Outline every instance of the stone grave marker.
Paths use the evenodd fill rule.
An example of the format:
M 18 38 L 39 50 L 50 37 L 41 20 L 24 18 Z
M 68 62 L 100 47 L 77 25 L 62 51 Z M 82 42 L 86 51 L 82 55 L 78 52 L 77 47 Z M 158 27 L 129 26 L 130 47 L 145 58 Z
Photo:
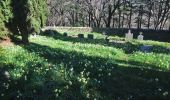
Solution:
M 109 39 L 107 35 L 105 38 L 106 43 L 109 43 Z
M 144 38 L 143 34 L 142 36 L 143 33 L 142 32 L 138 33 L 140 34 L 137 39 L 139 40 L 143 40 Z
M 84 34 L 78 34 L 78 38 L 84 38 Z
M 51 30 L 49 31 L 49 35 L 53 37 L 54 36 L 54 32 L 55 31 Z
M 44 35 L 53 37 L 54 35 L 54 31 L 52 30 L 45 30 L 43 33 Z
M 125 41 L 129 41 L 128 42 L 132 40 L 133 40 L 133 33 L 131 33 L 131 30 L 128 30 L 128 33 L 125 34 Z
M 94 39 L 94 35 L 92 34 L 88 34 L 88 39 Z
M 106 36 L 107 34 L 104 30 L 102 34 Z
M 106 44 L 107 43 L 109 43 L 109 36 L 108 35 L 104 30 L 103 34 L 105 37 Z

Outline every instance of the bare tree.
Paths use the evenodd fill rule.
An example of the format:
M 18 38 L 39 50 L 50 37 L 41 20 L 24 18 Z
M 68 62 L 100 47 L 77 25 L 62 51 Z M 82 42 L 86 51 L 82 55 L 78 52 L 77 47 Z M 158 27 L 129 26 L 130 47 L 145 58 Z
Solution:
M 48 2 L 47 1 L 49 8 L 49 13 L 47 25 L 69 26 L 79 26 L 100 27 L 104 27 L 113 28 L 111 27 L 118 28 L 134 28 L 161 29 L 168 29 L 169 27 L 168 19 L 170 15 L 170 0 L 47 0 Z

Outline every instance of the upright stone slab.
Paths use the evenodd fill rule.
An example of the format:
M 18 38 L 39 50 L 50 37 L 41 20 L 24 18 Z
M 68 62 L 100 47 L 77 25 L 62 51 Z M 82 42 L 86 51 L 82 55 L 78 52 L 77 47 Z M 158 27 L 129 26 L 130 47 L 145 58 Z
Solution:
M 41 34 L 48 36 L 52 36 L 53 38 L 54 34 L 53 30 L 46 30 Z
M 106 44 L 107 43 L 109 43 L 109 36 L 104 30 L 103 34 L 105 37 Z
M 106 36 L 107 34 L 104 30 L 102 34 Z
M 108 45 L 109 42 L 109 38 L 107 37 L 105 37 L 105 40 Z
M 49 34 L 52 38 L 54 35 L 54 31 L 53 30 L 49 30 Z
M 78 38 L 84 38 L 84 34 L 78 34 Z
M 129 41 L 133 40 L 133 33 L 131 33 L 131 30 L 128 30 L 128 33 L 125 34 L 125 41 L 129 42 Z
M 88 34 L 88 39 L 94 39 L 94 35 L 92 34 Z
M 138 33 L 140 34 L 137 39 L 139 40 L 143 40 L 144 38 L 143 34 L 142 36 L 143 33 L 142 32 Z

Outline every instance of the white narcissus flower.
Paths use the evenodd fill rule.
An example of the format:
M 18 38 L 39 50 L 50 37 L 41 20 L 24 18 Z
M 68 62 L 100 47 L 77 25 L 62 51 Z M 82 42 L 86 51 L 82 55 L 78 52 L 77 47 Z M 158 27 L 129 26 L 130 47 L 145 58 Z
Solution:
M 86 96 L 88 99 L 90 96 L 90 94 L 88 92 Z
M 2 96 L 4 96 L 3 92 L 1 95 Z
M 108 73 L 109 76 L 111 76 L 111 73 Z
M 72 71 L 73 71 L 73 67 L 69 70 Z
M 5 71 L 4 74 L 6 78 L 10 78 L 10 75 L 8 71 Z
M 155 78 L 155 81 L 159 81 L 159 79 L 157 78 Z
M 54 92 L 57 92 L 58 90 L 59 89 L 55 89 Z
M 158 91 L 162 91 L 163 90 L 159 88 Z
M 163 96 L 167 96 L 168 95 L 168 91 L 165 91 L 163 94 Z
M 69 84 L 72 85 L 72 83 L 73 82 L 69 81 Z

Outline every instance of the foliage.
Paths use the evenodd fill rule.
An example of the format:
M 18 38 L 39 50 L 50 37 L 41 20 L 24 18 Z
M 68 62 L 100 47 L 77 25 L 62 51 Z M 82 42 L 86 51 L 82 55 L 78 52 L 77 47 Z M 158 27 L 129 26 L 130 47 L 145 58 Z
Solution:
M 12 16 L 10 4 L 11 2 L 11 0 L 1 0 L 0 3 L 0 37 L 2 38 L 8 35 L 9 32 L 7 30 L 5 24 L 9 22 L 9 20 Z
M 1 46 L 0 48 L 0 59 L 2 59 L 4 54 L 4 50 Z
M 15 35 L 21 33 L 20 35 L 22 36 L 23 42 L 28 42 L 28 34 L 33 33 L 40 33 L 40 28 L 44 26 L 46 22 L 46 11 L 47 13 L 46 6 L 46 0 L 17 0 L 19 1 L 13 0 L 1 0 L 0 3 L 0 34 L 3 35 L 10 33 L 9 32 L 9 31 Z
M 28 9 L 30 9 L 30 13 L 31 25 L 34 29 L 34 33 L 35 32 L 39 34 L 40 32 L 40 28 L 45 26 L 46 22 L 46 16 L 47 12 L 46 5 L 46 0 L 29 0 L 28 3 L 30 8 Z

